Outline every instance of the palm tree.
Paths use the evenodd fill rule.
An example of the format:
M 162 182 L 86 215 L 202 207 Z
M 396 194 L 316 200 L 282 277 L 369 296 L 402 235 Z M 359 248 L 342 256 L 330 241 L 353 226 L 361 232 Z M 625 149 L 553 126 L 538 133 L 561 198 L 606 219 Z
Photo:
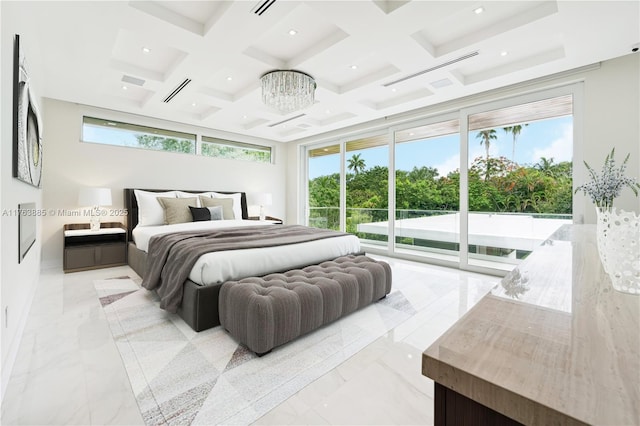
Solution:
M 553 170 L 555 167 L 554 161 L 553 157 L 549 158 L 543 157 L 541 157 L 539 162 L 534 165 L 533 167 L 541 172 L 546 175 L 553 175 Z
M 514 125 L 516 126 L 511 126 L 503 127 L 503 129 L 507 134 L 511 133 L 513 137 L 512 154 L 512 162 L 515 163 L 515 149 L 517 138 L 521 132 L 523 127 L 523 125 Z M 528 126 L 528 124 L 524 124 L 524 126 Z
M 489 151 L 491 140 L 496 140 L 497 138 L 495 129 L 489 129 L 487 130 L 483 130 L 479 132 L 476 136 L 476 138 L 481 138 L 480 144 L 485 146 L 487 163 L 489 159 Z
M 365 160 L 361 158 L 361 154 L 355 154 L 348 160 L 348 164 L 347 168 L 355 173 L 356 175 L 361 172 L 365 170 L 366 165 L 365 164 Z

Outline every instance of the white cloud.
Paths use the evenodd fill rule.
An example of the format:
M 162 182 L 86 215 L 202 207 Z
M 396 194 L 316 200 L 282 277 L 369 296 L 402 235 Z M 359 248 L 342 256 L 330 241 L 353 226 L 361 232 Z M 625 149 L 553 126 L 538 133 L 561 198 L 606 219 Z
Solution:
M 549 159 L 553 158 L 555 164 L 564 161 L 572 161 L 573 143 L 573 127 L 570 123 L 563 126 L 563 131 L 561 136 L 553 141 L 545 147 L 541 148 L 535 148 L 533 151 L 533 162 L 538 162 L 541 157 Z
M 478 157 L 482 157 L 482 158 L 486 157 L 486 150 L 484 146 L 479 144 L 475 145 L 472 144 L 469 148 L 469 158 L 471 162 Z M 493 157 L 495 149 L 493 141 L 490 144 L 489 155 Z
M 450 156 L 445 159 L 440 163 L 433 165 L 433 167 L 437 169 L 439 173 L 439 176 L 447 176 L 447 174 L 460 168 L 460 154 L 455 154 Z M 470 153 L 469 157 L 472 161 L 478 157 L 485 157 L 486 153 L 483 147 L 476 147 L 472 146 L 470 149 Z
M 459 154 L 455 154 L 445 159 L 442 163 L 432 166 L 437 169 L 440 176 L 447 176 L 447 174 L 459 168 L 460 162 L 460 158 Z

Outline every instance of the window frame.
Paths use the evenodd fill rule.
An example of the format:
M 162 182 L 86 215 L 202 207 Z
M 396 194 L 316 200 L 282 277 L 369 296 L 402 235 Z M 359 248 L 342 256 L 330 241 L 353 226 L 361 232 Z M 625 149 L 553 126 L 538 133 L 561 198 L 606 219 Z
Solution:
M 468 233 L 469 229 L 468 216 L 469 212 L 468 193 L 468 152 L 469 142 L 468 138 L 469 132 L 468 126 L 469 116 L 479 113 L 517 106 L 536 102 L 541 100 L 569 95 L 573 96 L 572 102 L 573 138 L 572 146 L 573 152 L 572 164 L 582 164 L 583 160 L 582 143 L 576 142 L 584 140 L 582 132 L 584 119 L 583 107 L 584 103 L 583 97 L 584 85 L 582 81 L 553 88 L 543 89 L 519 94 L 506 98 L 480 103 L 460 109 L 460 154 L 461 160 L 460 169 L 461 173 L 460 180 L 461 184 L 460 191 L 460 269 L 476 272 L 498 275 L 506 274 L 491 268 L 478 266 L 469 264 L 469 248 Z M 572 198 L 572 207 L 573 223 L 583 223 L 584 213 L 584 205 L 577 202 L 577 197 Z M 573 186 L 585 179 L 583 168 L 579 167 L 573 167 Z
M 137 115 L 133 121 L 132 115 L 113 111 L 104 111 L 88 107 L 81 110 L 79 114 L 80 135 L 79 142 L 89 144 L 129 149 L 137 149 L 175 154 L 191 155 L 217 159 L 249 162 L 259 164 L 275 164 L 275 148 L 274 144 L 255 141 L 248 141 L 241 138 L 234 140 L 222 137 L 212 136 L 212 130 L 186 124 L 162 121 Z M 151 133 L 156 129 L 160 134 L 164 132 L 173 135 L 186 135 L 193 136 L 194 148 L 193 152 L 186 152 L 147 148 L 143 146 L 131 146 L 91 141 L 85 139 L 85 118 L 100 121 L 118 123 L 126 127 L 138 128 L 145 133 Z M 232 145 L 243 147 L 248 147 L 269 152 L 269 161 L 257 161 L 249 158 L 239 159 L 220 156 L 202 155 L 203 142 L 212 143 L 205 141 L 206 138 L 216 139 Z
M 205 135 L 200 135 L 199 142 L 200 140 L 198 154 L 205 157 L 226 159 L 242 161 L 247 161 L 259 163 L 265 163 L 269 164 L 273 163 L 273 146 L 261 145 L 252 143 L 236 141 Z M 268 152 L 268 161 L 260 161 L 256 159 L 244 158 L 236 158 L 224 156 L 207 155 L 202 153 L 205 144 L 209 144 L 228 147 L 241 150 L 248 150 L 260 152 Z
M 83 114 L 82 119 L 81 138 L 81 142 L 102 145 L 149 150 L 154 151 L 188 154 L 197 154 L 197 142 L 198 138 L 196 133 L 190 133 L 143 125 L 129 123 L 118 120 L 99 118 Z M 139 133 L 151 135 L 155 134 L 167 138 L 178 138 L 188 140 L 193 143 L 192 152 L 187 152 L 163 149 L 158 149 L 150 148 L 138 145 L 133 146 L 104 142 L 98 142 L 85 139 L 85 125 L 96 127 L 102 127 L 106 129 L 115 129 L 126 132 L 130 135 Z M 114 123 L 119 126 L 114 127 L 109 127 L 107 123 Z M 88 123 L 87 120 L 99 122 L 104 122 L 104 124 L 96 123 Z

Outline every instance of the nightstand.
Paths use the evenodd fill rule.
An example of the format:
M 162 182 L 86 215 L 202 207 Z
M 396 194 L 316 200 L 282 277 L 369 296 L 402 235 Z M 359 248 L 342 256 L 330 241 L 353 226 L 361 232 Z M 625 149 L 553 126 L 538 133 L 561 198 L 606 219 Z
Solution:
M 282 219 L 281 219 L 274 217 L 269 216 L 265 216 L 265 221 L 269 222 L 273 222 L 275 224 L 282 225 L 283 223 Z M 252 220 L 259 221 L 259 216 L 252 216 L 248 217 L 248 220 Z
M 89 223 L 64 225 L 64 248 L 63 269 L 65 273 L 93 269 L 122 265 L 126 265 L 127 232 L 124 226 L 117 222 L 106 222 L 101 224 L 101 229 L 94 231 L 90 230 Z

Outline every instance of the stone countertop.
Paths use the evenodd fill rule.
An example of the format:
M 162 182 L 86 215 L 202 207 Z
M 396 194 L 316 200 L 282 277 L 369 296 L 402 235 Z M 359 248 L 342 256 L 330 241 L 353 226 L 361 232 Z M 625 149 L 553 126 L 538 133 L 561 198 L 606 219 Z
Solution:
M 640 424 L 640 296 L 619 293 L 613 289 L 599 259 L 594 225 L 565 225 L 533 252 L 496 287 L 423 353 L 422 374 L 455 391 L 524 424 L 584 424 L 629 425 Z

